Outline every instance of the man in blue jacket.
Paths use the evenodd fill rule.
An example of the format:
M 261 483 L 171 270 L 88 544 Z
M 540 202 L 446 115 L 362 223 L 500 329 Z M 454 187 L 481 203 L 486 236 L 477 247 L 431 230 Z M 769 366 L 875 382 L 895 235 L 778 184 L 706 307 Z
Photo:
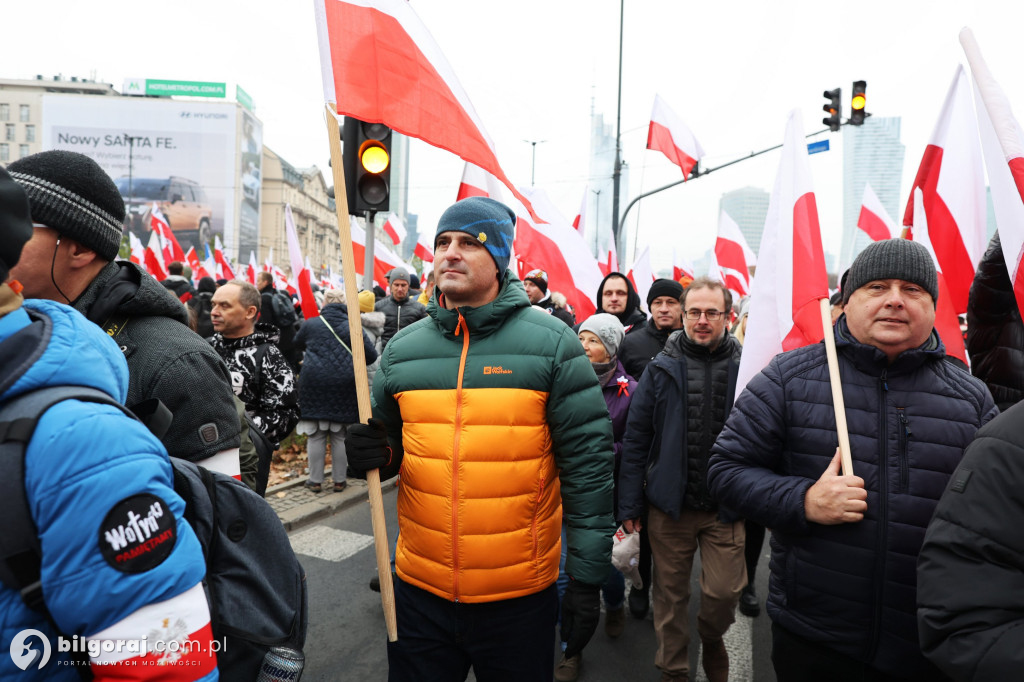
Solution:
M 218 676 L 208 607 L 202 583 L 206 567 L 198 540 L 184 518 L 184 501 L 174 492 L 171 466 L 165 448 L 147 429 L 114 406 L 69 399 L 55 405 L 42 414 L 24 452 L 23 482 L 24 497 L 40 543 L 40 590 L 20 592 L 0 582 L 0 679 L 80 680 L 65 646 L 74 643 L 89 653 L 87 660 L 95 680 L 150 679 L 216 680 Z M 128 367 L 118 345 L 97 326 L 70 307 L 50 301 L 22 299 L 20 284 L 8 276 L 33 232 L 25 192 L 0 167 L 0 407 L 36 389 L 54 386 L 78 386 L 101 391 L 122 402 L 128 391 Z M 48 613 L 29 606 L 37 595 Z M 7 460 L 4 471 L 9 473 L 14 465 Z M 59 645 L 57 627 L 66 645 Z
M 715 445 L 709 471 L 709 486 L 719 502 L 772 529 L 771 576 L 767 610 L 773 622 L 773 662 L 779 680 L 941 680 L 945 677 L 921 654 L 916 617 L 917 576 L 915 570 L 925 531 L 939 499 L 976 431 L 999 412 L 983 383 L 946 361 L 944 347 L 933 327 L 938 289 L 935 267 L 926 248 L 912 241 L 893 239 L 870 244 L 852 264 L 843 292 L 845 311 L 833 326 L 851 443 L 854 475 L 840 475 L 834 412 L 824 344 L 816 344 L 776 356 L 745 388 Z

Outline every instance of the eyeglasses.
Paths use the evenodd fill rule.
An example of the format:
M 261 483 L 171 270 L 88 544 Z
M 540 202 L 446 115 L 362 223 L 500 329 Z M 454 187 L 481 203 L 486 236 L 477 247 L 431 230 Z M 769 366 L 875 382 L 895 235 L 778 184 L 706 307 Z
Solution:
M 716 310 L 709 310 L 705 311 L 696 309 L 685 310 L 686 319 L 697 321 L 703 314 L 710 323 L 718 320 L 726 313 Z

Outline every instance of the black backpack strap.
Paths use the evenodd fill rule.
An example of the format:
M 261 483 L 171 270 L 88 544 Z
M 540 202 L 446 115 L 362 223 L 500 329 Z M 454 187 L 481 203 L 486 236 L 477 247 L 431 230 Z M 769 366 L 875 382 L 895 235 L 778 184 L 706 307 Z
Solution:
M 95 389 L 77 386 L 59 386 L 38 389 L 19 396 L 0 407 L 0 519 L 4 519 L 4 531 L 0 535 L 0 581 L 19 592 L 25 604 L 36 611 L 45 612 L 40 576 L 41 560 L 41 549 L 36 528 L 28 505 L 24 483 L 25 469 L 25 453 L 40 418 L 52 406 L 65 400 L 74 399 L 116 406 L 130 416 L 130 411 L 107 394 Z

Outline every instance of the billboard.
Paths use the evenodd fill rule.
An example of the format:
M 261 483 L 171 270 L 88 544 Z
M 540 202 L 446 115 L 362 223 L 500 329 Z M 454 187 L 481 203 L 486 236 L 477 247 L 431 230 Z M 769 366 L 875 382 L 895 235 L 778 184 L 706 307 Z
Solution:
M 49 94 L 42 97 L 42 148 L 77 151 L 92 158 L 113 178 L 127 204 L 126 226 L 145 243 L 148 239 L 150 207 L 157 204 L 184 249 L 194 246 L 201 259 L 205 245 L 220 235 L 229 256 L 237 258 L 257 244 L 258 230 L 260 161 L 262 154 L 262 131 L 260 122 L 235 104 L 170 100 Z

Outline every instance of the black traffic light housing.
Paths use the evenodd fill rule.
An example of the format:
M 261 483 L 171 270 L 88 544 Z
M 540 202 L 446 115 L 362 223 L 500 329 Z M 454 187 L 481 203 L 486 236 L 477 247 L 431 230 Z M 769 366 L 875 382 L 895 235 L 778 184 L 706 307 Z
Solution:
M 822 119 L 823 124 L 827 125 L 832 132 L 838 131 L 841 124 L 841 88 L 837 88 L 830 91 L 824 91 L 823 96 L 830 101 L 823 106 L 823 110 L 831 115 Z
M 859 81 L 854 81 L 852 85 L 851 112 L 849 122 L 852 125 L 858 126 L 863 125 L 866 116 L 869 115 L 866 111 L 866 81 L 861 80 Z
M 346 116 L 342 132 L 344 167 L 349 214 L 361 215 L 368 211 L 373 212 L 389 210 L 392 130 L 384 124 L 366 122 Z

